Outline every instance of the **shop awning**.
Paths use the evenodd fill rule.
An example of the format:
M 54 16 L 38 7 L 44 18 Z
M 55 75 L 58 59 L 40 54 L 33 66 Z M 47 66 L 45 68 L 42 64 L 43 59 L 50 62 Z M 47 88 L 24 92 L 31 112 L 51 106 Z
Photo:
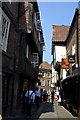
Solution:
M 61 80 L 61 83 L 71 78 L 80 76 L 80 69 L 76 69 L 73 73 L 65 78 L 66 79 Z

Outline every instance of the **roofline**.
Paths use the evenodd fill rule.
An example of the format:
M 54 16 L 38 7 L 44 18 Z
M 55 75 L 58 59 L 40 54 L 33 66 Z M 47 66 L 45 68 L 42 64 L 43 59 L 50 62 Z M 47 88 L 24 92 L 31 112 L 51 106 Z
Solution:
M 68 27 L 70 25 L 51 25 L 54 26 L 63 26 Z
M 66 41 L 65 41 L 67 45 L 68 39 L 69 37 L 71 32 L 74 25 L 74 23 L 78 14 L 78 10 L 80 9 L 76 8 L 74 16 L 69 30 L 68 34 L 66 38 Z
M 39 70 L 50 71 L 52 71 L 52 67 L 51 69 L 42 68 L 39 68 Z
M 66 42 L 64 41 L 52 41 L 52 44 L 57 45 L 59 45 L 66 46 Z

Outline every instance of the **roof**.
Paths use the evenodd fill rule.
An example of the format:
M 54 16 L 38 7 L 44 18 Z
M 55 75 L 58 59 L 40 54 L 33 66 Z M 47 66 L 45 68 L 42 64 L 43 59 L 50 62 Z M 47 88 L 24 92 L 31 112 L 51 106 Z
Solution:
M 66 39 L 70 26 L 58 25 L 53 25 L 52 28 L 52 41 L 55 42 L 65 42 L 66 40 Z
M 75 24 L 77 16 L 79 17 L 78 14 L 80 14 L 80 8 L 76 8 L 74 16 L 69 30 L 66 40 L 67 43 L 69 39 L 69 37 L 73 28 L 74 25 L 75 27 L 74 23 Z M 77 24 L 76 25 L 77 27 Z M 80 24 L 79 23 L 79 25 L 80 25 Z M 76 33 L 75 32 L 75 34 L 76 34 Z
M 44 61 L 44 62 L 40 64 L 39 68 L 51 70 L 52 69 L 51 64 L 50 64 L 46 61 Z

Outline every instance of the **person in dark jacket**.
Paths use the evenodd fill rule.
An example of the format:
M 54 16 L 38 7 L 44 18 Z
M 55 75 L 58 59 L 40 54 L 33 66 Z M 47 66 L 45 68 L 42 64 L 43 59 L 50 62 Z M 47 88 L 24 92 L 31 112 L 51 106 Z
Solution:
M 35 91 L 35 99 L 36 107 L 39 108 L 40 100 L 41 92 L 39 88 L 37 87 Z
M 51 95 L 52 105 L 54 102 L 54 92 L 55 94 L 54 89 L 51 93 Z

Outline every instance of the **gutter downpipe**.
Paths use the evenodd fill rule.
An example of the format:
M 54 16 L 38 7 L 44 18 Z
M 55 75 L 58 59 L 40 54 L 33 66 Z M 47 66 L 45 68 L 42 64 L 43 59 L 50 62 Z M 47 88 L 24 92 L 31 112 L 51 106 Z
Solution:
M 77 59 L 78 69 L 79 67 L 79 53 L 78 40 L 79 36 L 78 35 L 78 8 L 77 11 Z
M 80 8 L 78 8 L 77 11 L 77 58 L 78 68 L 79 70 L 79 44 L 78 46 L 79 40 L 79 28 L 80 30 L 79 25 L 80 27 L 79 23 L 79 19 L 80 9 L 79 11 Z M 79 93 L 80 89 L 80 85 L 78 88 L 79 89 L 78 92 L 78 96 L 79 94 L 78 99 L 78 120 L 80 120 L 80 91 Z

